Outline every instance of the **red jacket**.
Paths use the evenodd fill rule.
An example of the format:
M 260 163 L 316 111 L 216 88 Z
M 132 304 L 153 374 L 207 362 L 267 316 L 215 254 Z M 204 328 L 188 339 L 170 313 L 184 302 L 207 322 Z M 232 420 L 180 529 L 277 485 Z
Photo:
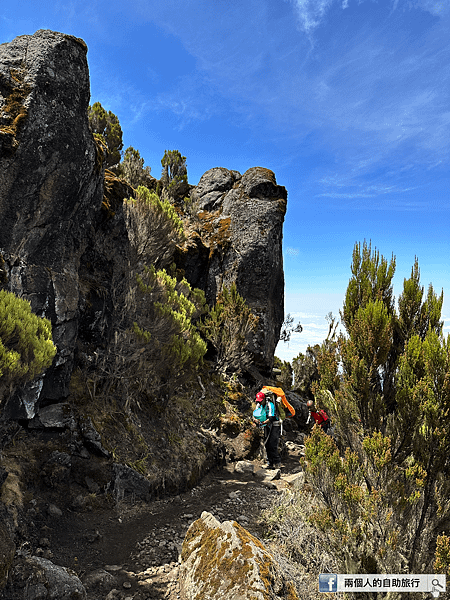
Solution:
M 311 411 L 311 413 L 310 413 L 314 419 L 316 424 L 320 426 L 322 426 L 324 422 L 326 422 L 329 418 L 325 411 L 321 409 L 317 412 Z

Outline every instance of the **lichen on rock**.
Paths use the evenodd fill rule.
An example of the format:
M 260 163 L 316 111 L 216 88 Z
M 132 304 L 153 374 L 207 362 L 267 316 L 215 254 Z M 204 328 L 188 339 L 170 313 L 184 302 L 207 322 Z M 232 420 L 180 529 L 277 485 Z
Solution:
M 224 286 L 236 283 L 239 294 L 244 298 L 254 314 L 259 317 L 259 324 L 250 346 L 256 366 L 263 372 L 271 372 L 274 352 L 279 339 L 279 334 L 284 317 L 284 279 L 282 249 L 282 231 L 287 201 L 287 190 L 276 183 L 275 174 L 269 169 L 258 167 L 250 168 L 243 174 L 220 167 L 216 167 L 206 172 L 191 193 L 192 205 L 197 208 L 195 233 L 196 239 L 187 247 L 180 263 L 185 271 L 187 280 L 194 286 L 203 289 L 209 304 L 213 305 Z M 200 251 L 204 248 L 209 249 L 207 253 Z M 203 263 L 200 268 L 199 259 Z
M 261 542 L 236 522 L 226 521 L 221 523 L 208 512 L 203 512 L 200 518 L 191 525 L 184 540 L 181 559 L 180 580 L 182 592 L 187 600 L 260 600 L 299 600 L 293 584 L 288 580 L 274 559 Z

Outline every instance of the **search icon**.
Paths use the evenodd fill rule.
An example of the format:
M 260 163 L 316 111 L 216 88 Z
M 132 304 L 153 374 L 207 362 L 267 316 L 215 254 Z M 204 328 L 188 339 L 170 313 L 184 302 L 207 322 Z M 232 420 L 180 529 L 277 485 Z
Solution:
M 438 579 L 433 579 L 432 582 L 432 586 L 435 587 L 439 587 L 443 590 L 444 589 L 442 585 L 440 584 Z

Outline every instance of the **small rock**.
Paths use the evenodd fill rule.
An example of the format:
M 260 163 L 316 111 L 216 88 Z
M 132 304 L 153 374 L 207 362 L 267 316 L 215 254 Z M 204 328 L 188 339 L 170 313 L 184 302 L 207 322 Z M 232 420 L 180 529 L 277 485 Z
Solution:
M 238 461 L 235 466 L 235 472 L 242 474 L 253 474 L 254 470 L 254 464 L 248 461 Z
M 295 489 L 297 489 L 301 487 L 305 482 L 305 475 L 303 472 L 299 472 L 294 474 L 283 476 L 283 480 L 284 480 L 291 486 Z
M 237 491 L 230 492 L 228 495 L 229 498 L 232 499 L 238 499 L 241 492 L 240 490 L 235 490 Z
M 93 479 L 88 476 L 85 477 L 85 482 L 90 492 L 96 494 L 100 492 L 100 487 Z
M 72 502 L 72 507 L 74 510 L 81 509 L 85 507 L 87 503 L 87 498 L 85 497 L 81 494 L 79 494 Z
M 61 517 L 63 513 L 62 512 L 58 507 L 53 504 L 50 504 L 48 507 L 48 513 L 50 516 L 57 517 Z
M 133 586 L 132 585 L 130 582 L 126 581 L 125 581 L 123 583 L 123 588 L 128 589 L 129 589 Z
M 106 565 L 104 568 L 105 570 L 115 572 L 115 571 L 119 571 L 123 568 L 121 566 L 117 565 Z

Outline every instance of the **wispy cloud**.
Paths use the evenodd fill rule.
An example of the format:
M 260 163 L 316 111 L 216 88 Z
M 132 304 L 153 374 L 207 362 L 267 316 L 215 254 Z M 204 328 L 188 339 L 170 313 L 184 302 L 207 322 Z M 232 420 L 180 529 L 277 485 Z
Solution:
M 333 3 L 333 0 L 289 0 L 295 7 L 301 29 L 308 34 L 312 32 L 315 28 L 319 26 L 329 9 Z M 344 0 L 342 4 L 343 9 L 348 7 L 348 1 Z
M 181 77 L 174 85 L 171 90 L 156 94 L 156 96 L 148 102 L 147 106 L 149 110 L 161 113 L 169 110 L 176 117 L 178 125 L 178 130 L 182 130 L 188 125 L 193 122 L 201 122 L 206 121 L 220 113 L 220 102 L 213 88 L 209 86 L 202 75 L 198 73 L 190 77 Z
M 156 93 L 138 114 L 144 116 L 145 110 L 171 114 L 180 130 L 192 123 L 205 121 L 226 111 L 229 120 L 261 137 L 266 144 L 277 143 L 289 153 L 327 155 L 336 166 L 336 172 L 353 175 L 349 187 L 330 187 L 321 191 L 322 197 L 359 199 L 408 194 L 417 184 L 417 171 L 440 169 L 450 158 L 450 94 L 449 78 L 450 50 L 448 28 L 450 0 L 382 1 L 378 3 L 352 0 L 286 0 L 282 4 L 268 0 L 247 0 L 237 3 L 197 0 L 154 2 L 130 0 L 136 18 L 151 21 L 178 38 L 195 61 L 195 70 L 184 78 L 174 79 L 172 87 Z M 369 187 L 375 178 L 377 187 Z
M 355 0 L 284 0 L 294 6 L 300 28 L 307 34 L 311 34 L 317 27 L 321 25 L 328 12 L 333 5 L 339 7 L 343 10 L 348 9 L 350 5 L 356 3 Z M 430 13 L 434 16 L 443 17 L 450 12 L 450 4 L 449 0 L 417 0 L 414 2 L 395 0 L 391 3 L 393 12 L 400 8 L 404 10 L 410 10 L 415 8 L 419 8 Z M 360 4 L 365 0 L 358 0 L 357 3 Z

